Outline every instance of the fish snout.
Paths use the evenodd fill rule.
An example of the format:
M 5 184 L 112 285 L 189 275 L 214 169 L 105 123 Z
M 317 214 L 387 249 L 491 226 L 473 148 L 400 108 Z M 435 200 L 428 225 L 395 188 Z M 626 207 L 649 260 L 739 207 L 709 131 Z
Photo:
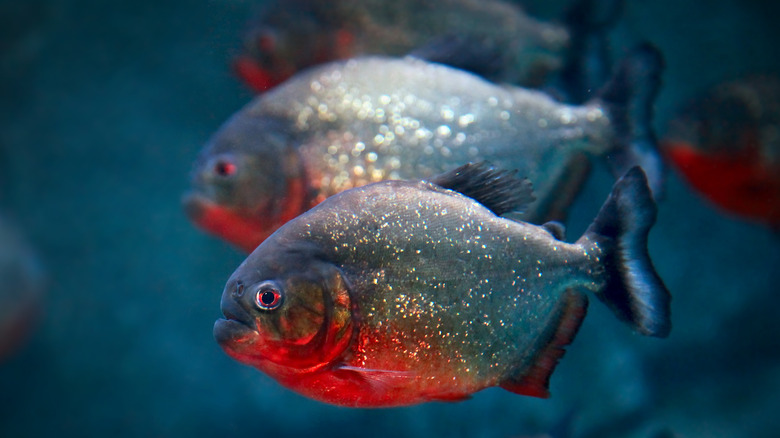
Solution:
M 248 305 L 245 292 L 245 287 L 241 282 L 238 282 L 228 287 L 223 293 L 220 304 L 222 312 L 226 319 L 235 321 L 243 324 L 255 330 L 255 322 L 250 311 L 245 307 Z
M 181 205 L 187 217 L 191 219 L 192 221 L 197 222 L 204 216 L 207 209 L 205 199 L 201 194 L 194 192 L 185 193 L 181 200 Z
M 213 335 L 217 342 L 224 348 L 230 350 L 234 350 L 240 346 L 245 344 L 252 339 L 256 339 L 259 334 L 254 319 L 249 311 L 245 307 L 246 303 L 245 301 L 244 286 L 241 282 L 237 282 L 226 289 L 223 293 L 221 301 L 221 308 L 224 318 L 216 320 L 213 330 Z

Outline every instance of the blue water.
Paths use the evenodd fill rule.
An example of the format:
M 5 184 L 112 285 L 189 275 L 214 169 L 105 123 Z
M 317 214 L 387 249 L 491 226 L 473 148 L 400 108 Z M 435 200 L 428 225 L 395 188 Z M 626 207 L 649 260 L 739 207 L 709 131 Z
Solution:
M 594 299 L 581 331 L 552 378 L 551 400 L 524 398 L 499 389 L 484 390 L 462 404 L 432 403 L 408 408 L 365 410 L 331 407 L 294 394 L 257 371 L 227 358 L 210 334 L 225 281 L 244 255 L 191 227 L 179 206 L 194 155 L 217 126 L 251 97 L 226 68 L 252 6 L 240 0 L 186 1 L 4 0 L 0 2 L 1 65 L 0 136 L 0 206 L 14 218 L 48 269 L 50 285 L 42 305 L 43 316 L 29 342 L 0 368 L 0 437 L 54 436 L 380 436 L 517 437 L 546 430 L 571 411 L 576 437 L 650 437 L 663 430 L 687 437 L 772 437 L 780 430 L 780 333 L 780 237 L 763 227 L 732 218 L 709 206 L 672 172 L 650 243 L 650 254 L 673 295 L 673 334 L 666 340 L 648 339 L 630 332 Z M 780 68 L 776 50 L 778 7 L 762 1 L 632 1 L 612 38 L 616 56 L 639 40 L 650 39 L 665 53 L 667 69 L 656 112 L 659 132 L 680 102 L 708 86 L 741 73 Z M 612 178 L 598 165 L 573 211 L 568 235 L 574 237 L 586 227 L 611 187 Z M 551 14 L 566 1 L 540 2 L 535 10 Z

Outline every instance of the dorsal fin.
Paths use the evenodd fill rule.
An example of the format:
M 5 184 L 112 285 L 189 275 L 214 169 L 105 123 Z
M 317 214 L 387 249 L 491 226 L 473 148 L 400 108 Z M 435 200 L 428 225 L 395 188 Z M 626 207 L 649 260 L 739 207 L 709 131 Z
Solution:
M 517 177 L 517 170 L 511 171 L 499 169 L 484 161 L 477 163 L 470 163 L 434 177 L 428 181 L 441 187 L 458 192 L 473 199 L 483 205 L 497 215 L 501 215 L 510 212 L 522 212 L 534 199 L 532 185 L 528 179 Z
M 561 241 L 565 240 L 565 227 L 562 223 L 555 221 L 550 221 L 543 224 L 542 227 L 548 231 L 552 236 Z

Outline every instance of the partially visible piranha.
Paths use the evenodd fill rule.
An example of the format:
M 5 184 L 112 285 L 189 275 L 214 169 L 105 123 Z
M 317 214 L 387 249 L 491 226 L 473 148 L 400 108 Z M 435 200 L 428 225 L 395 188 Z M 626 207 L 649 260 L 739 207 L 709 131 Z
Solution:
M 686 105 L 670 124 L 662 143 L 665 153 L 691 185 L 714 204 L 727 211 L 780 229 L 780 77 L 763 75 L 744 77 L 740 79 L 720 84 L 706 91 Z
M 415 51 L 427 59 L 477 71 L 492 80 L 536 87 L 542 85 L 550 73 L 560 70 L 566 63 L 573 42 L 604 26 L 589 23 L 589 13 L 595 0 L 578 0 L 576 20 L 568 26 L 540 21 L 529 16 L 516 4 L 499 0 L 395 0 L 285 0 L 274 2 L 267 6 L 253 22 L 245 36 L 243 53 L 234 61 L 234 69 L 244 82 L 257 91 L 265 91 L 277 85 L 304 68 L 331 61 L 372 54 L 399 56 Z
M 660 53 L 648 46 L 641 46 L 625 59 L 598 97 L 581 106 L 563 105 L 544 93 L 521 88 L 497 86 L 467 72 L 412 58 L 365 58 L 329 64 L 306 72 L 254 100 L 230 118 L 211 138 L 197 159 L 192 178 L 193 191 L 183 201 L 189 217 L 202 228 L 249 252 L 281 225 L 334 193 L 384 179 L 412 179 L 429 177 L 454 168 L 465 162 L 488 160 L 503 168 L 514 168 L 534 181 L 536 199 L 523 218 L 534 223 L 563 218 L 589 170 L 588 155 L 606 156 L 617 177 L 637 163 L 648 173 L 654 192 L 659 193 L 662 183 L 662 166 L 655 149 L 655 139 L 650 124 L 652 104 L 658 88 L 661 63 Z
M 657 211 L 642 171 L 636 167 L 619 180 L 592 225 L 576 243 L 563 242 L 561 224 L 537 226 L 497 216 L 523 207 L 532 197 L 528 181 L 483 165 L 469 165 L 426 181 L 384 181 L 339 193 L 282 227 L 254 251 L 229 278 L 221 298 L 223 316 L 214 326 L 215 339 L 232 358 L 261 370 L 285 386 L 311 398 L 333 404 L 356 407 L 398 406 L 438 400 L 457 402 L 484 388 L 498 386 L 519 394 L 546 398 L 551 373 L 585 317 L 587 298 L 582 291 L 591 291 L 642 335 L 666 336 L 670 329 L 669 313 L 670 295 L 652 265 L 645 245 Z
M 45 283 L 45 276 L 37 258 L 29 246 L 19 234 L 18 230 L 10 225 L 4 217 L 0 216 L 0 362 L 11 355 L 27 338 L 38 317 L 41 303 L 41 297 Z

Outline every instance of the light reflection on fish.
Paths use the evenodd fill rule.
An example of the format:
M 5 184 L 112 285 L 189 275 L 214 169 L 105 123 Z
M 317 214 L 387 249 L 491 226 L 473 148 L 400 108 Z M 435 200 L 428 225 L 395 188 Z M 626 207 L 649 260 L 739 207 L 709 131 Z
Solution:
M 503 168 L 515 168 L 534 181 L 536 199 L 523 218 L 533 222 L 563 218 L 589 169 L 588 155 L 607 156 L 618 177 L 633 165 L 640 164 L 649 176 L 654 193 L 661 189 L 662 171 L 650 122 L 651 106 L 658 87 L 662 61 L 658 52 L 649 46 L 641 46 L 625 59 L 599 97 L 581 106 L 563 105 L 541 92 L 521 88 L 497 86 L 466 72 L 411 58 L 365 58 L 330 64 L 299 75 L 269 93 L 260 96 L 230 118 L 209 141 L 195 164 L 192 193 L 185 199 L 185 207 L 191 219 L 202 228 L 249 252 L 280 225 L 334 194 L 350 188 L 386 179 L 405 179 L 429 177 L 470 161 L 488 160 Z
M 529 182 L 483 165 L 467 165 L 428 181 L 385 181 L 342 192 L 283 226 L 252 253 L 229 278 L 220 302 L 225 318 L 215 322 L 214 336 L 230 357 L 263 371 L 285 386 L 322 402 L 358 407 L 397 406 L 436 400 L 457 401 L 489 386 L 499 386 L 519 394 L 547 397 L 550 374 L 585 316 L 587 300 L 583 290 L 594 293 L 642 335 L 665 336 L 669 333 L 669 294 L 647 255 L 647 235 L 655 220 L 656 209 L 642 171 L 636 167 L 619 180 L 589 230 L 575 243 L 562 242 L 560 225 L 535 226 L 497 216 L 523 207 L 532 198 Z

